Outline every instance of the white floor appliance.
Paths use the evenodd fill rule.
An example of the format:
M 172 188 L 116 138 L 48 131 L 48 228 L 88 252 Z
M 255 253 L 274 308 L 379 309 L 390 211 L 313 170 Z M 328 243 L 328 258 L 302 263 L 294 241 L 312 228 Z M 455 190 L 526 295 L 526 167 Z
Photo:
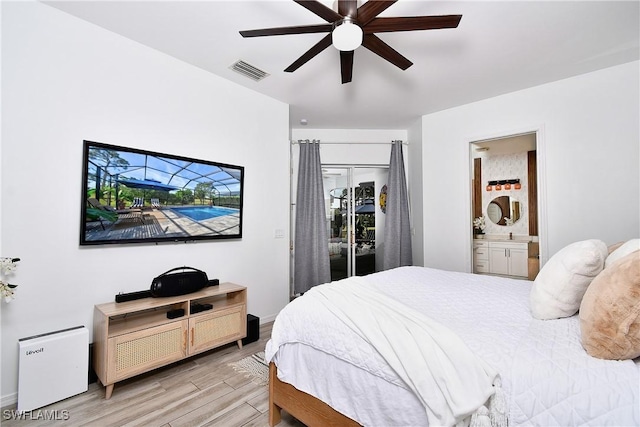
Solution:
M 17 411 L 30 411 L 50 404 L 86 391 L 88 387 L 88 368 L 89 356 L 88 329 L 82 326 L 20 339 L 19 344 L 19 352 L 18 400 Z

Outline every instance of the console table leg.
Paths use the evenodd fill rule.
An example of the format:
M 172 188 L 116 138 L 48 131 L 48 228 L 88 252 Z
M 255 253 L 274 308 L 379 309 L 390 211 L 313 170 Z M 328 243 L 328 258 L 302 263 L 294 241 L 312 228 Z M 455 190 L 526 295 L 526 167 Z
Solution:
M 105 399 L 109 400 L 112 395 L 114 387 L 115 384 L 109 384 L 111 385 L 107 385 L 105 389 Z
M 242 349 L 243 344 L 242 343 L 242 339 L 238 340 L 237 339 L 237 344 L 240 350 L 241 349 Z

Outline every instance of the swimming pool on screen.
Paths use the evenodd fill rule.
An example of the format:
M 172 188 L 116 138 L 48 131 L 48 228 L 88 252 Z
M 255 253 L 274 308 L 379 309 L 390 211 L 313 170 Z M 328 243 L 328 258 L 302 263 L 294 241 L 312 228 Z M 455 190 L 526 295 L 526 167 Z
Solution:
M 238 209 L 215 206 L 192 206 L 188 207 L 175 207 L 171 209 L 196 221 L 200 221 L 214 218 L 224 216 L 238 214 L 239 210 Z

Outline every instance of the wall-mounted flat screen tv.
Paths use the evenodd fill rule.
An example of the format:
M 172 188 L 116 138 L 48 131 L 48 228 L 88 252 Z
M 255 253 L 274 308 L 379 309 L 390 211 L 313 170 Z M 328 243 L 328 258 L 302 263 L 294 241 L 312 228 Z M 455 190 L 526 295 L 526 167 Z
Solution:
M 244 167 L 239 166 L 88 141 L 84 141 L 83 170 L 83 183 L 81 207 L 80 245 L 89 245 L 179 241 L 195 241 L 217 239 L 238 239 L 242 237 Z

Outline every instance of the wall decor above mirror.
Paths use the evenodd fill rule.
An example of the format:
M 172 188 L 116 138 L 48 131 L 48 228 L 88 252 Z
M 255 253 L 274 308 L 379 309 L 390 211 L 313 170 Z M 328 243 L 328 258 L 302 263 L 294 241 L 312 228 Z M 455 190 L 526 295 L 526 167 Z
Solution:
M 503 226 L 512 225 L 520 219 L 522 215 L 520 202 L 515 198 L 508 196 L 499 196 L 490 201 L 487 207 L 487 215 L 494 224 Z

